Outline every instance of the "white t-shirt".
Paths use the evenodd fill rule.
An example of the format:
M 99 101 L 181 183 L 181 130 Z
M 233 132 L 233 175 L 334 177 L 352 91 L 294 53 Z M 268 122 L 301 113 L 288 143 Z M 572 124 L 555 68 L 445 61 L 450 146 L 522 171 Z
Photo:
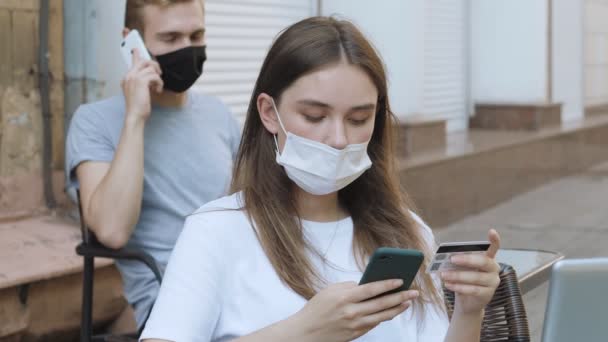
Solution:
M 303 307 L 307 301 L 287 286 L 283 284 L 266 256 L 242 208 L 240 195 L 236 194 L 206 204 L 186 220 L 185 226 L 169 261 L 160 292 L 141 338 L 155 338 L 179 342 L 202 341 L 228 341 L 261 329 L 293 315 Z M 352 251 L 353 225 L 350 217 L 337 222 L 324 223 L 303 221 L 306 236 L 314 247 L 329 260 L 331 266 L 327 265 L 311 253 L 312 261 L 327 282 L 359 281 L 362 275 L 356 264 Z M 448 328 L 447 315 L 429 304 L 425 309 L 424 325 L 418 328 L 417 315 L 410 309 L 388 322 L 384 322 L 355 341 L 415 341 L 434 342 L 443 340 Z M 434 244 L 432 231 L 420 221 L 420 228 L 424 230 L 430 244 Z

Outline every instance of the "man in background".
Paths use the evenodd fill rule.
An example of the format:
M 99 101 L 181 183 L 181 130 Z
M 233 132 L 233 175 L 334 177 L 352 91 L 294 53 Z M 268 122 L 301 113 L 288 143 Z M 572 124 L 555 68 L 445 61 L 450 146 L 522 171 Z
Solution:
M 134 50 L 131 67 L 122 81 L 122 94 L 101 101 L 80 106 L 72 119 L 66 143 L 66 170 L 68 187 L 80 189 L 84 219 L 101 244 L 110 248 L 135 247 L 152 255 L 162 269 L 166 266 L 170 254 L 183 225 L 185 217 L 205 203 L 225 195 L 229 186 L 232 165 L 240 139 L 240 129 L 227 108 L 216 98 L 188 91 L 201 74 L 206 60 L 204 6 L 203 0 L 127 0 L 124 37 L 134 28 L 140 33 L 153 60 L 145 60 L 141 51 Z M 120 260 L 116 262 L 123 279 L 125 296 L 134 309 L 138 327 L 143 324 L 160 288 L 152 273 L 141 262 Z

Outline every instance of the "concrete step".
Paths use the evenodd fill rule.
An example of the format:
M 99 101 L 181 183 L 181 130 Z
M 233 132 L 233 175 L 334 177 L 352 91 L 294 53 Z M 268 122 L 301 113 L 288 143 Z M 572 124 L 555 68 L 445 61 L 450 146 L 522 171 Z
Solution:
M 445 148 L 410 155 L 401 158 L 399 168 L 402 183 L 426 220 L 435 227 L 448 225 L 468 215 L 475 214 L 522 193 L 529 191 L 550 181 L 582 171 L 593 165 L 608 160 L 608 113 L 594 115 L 579 121 L 563 123 L 559 126 L 542 128 L 536 131 L 503 131 L 472 129 L 468 132 L 448 135 Z
M 77 339 L 80 323 L 82 277 L 83 259 L 75 254 L 75 247 L 80 241 L 80 230 L 75 222 L 62 218 L 46 215 L 9 222 L 0 222 L 0 341 L 33 341 L 37 340 L 62 341 Z M 96 259 L 96 268 L 94 294 L 94 320 L 98 325 L 110 322 L 124 309 L 126 303 L 122 295 L 122 285 L 120 277 L 111 260 Z

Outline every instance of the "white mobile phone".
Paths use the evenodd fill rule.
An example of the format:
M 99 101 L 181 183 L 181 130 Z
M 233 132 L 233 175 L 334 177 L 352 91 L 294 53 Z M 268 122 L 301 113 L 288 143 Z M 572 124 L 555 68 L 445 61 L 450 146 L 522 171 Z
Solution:
M 471 241 L 469 242 L 460 242 L 442 243 L 439 247 L 427 269 L 427 273 L 431 273 L 450 270 L 460 270 L 462 268 L 451 263 L 450 259 L 452 255 L 484 253 L 490 248 L 490 242 L 484 241 Z
M 133 29 L 126 36 L 121 43 L 121 53 L 126 64 L 129 70 L 132 65 L 132 53 L 133 49 L 137 48 L 139 54 L 143 59 L 147 60 L 151 60 L 151 57 L 138 31 Z

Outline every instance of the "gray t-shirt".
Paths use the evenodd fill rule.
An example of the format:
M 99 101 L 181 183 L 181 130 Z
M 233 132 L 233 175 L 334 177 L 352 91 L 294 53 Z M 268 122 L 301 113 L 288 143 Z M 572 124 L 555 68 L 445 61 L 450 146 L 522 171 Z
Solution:
M 215 98 L 199 94 L 189 93 L 186 105 L 180 108 L 173 108 L 153 106 L 152 113 L 145 126 L 144 141 L 144 183 L 141 214 L 127 246 L 143 249 L 154 257 L 161 268 L 165 267 L 178 236 L 182 229 L 186 217 L 202 205 L 225 195 L 228 190 L 233 162 L 240 140 L 240 127 L 225 105 Z M 87 161 L 111 162 L 119 142 L 125 115 L 125 101 L 123 96 L 116 96 L 105 100 L 80 106 L 71 121 L 66 143 L 66 171 L 68 188 L 78 187 L 75 169 L 81 163 Z M 123 278 L 125 295 L 135 310 L 138 324 L 142 323 L 158 292 L 159 287 L 152 274 L 144 264 L 132 261 L 116 261 Z M 121 205 L 120 199 L 116 199 L 116 206 Z

